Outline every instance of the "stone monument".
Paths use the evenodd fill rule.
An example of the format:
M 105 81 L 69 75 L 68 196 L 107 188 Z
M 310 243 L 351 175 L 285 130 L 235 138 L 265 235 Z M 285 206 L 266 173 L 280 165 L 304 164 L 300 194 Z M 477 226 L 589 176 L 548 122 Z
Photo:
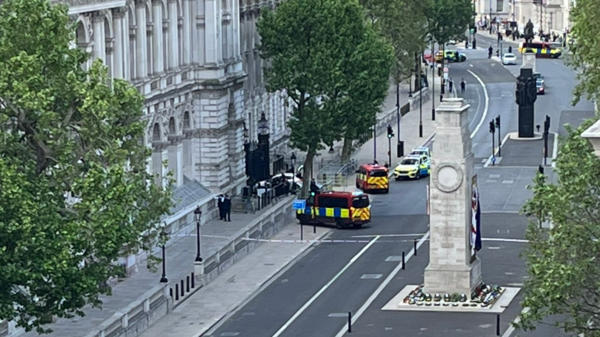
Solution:
M 475 249 L 472 243 L 472 194 L 474 171 L 474 165 L 468 115 L 469 105 L 464 102 L 462 98 L 451 98 L 443 101 L 438 108 L 438 120 L 436 128 L 436 138 L 433 144 L 431 163 L 432 170 L 430 192 L 430 261 L 424 273 L 424 293 L 456 293 L 469 295 L 482 283 L 481 264 L 475 253 Z

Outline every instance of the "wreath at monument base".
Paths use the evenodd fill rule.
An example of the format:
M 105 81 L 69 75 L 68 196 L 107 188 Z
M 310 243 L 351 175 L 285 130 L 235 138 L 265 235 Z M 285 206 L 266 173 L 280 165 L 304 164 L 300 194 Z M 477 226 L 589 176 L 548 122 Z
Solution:
M 424 285 L 421 285 L 412 290 L 409 295 L 404 298 L 403 302 L 406 304 L 420 306 L 442 306 L 484 308 L 489 308 L 492 306 L 505 290 L 505 289 L 497 285 L 487 285 L 483 282 L 474 290 L 469 301 L 466 294 L 452 293 L 454 294 L 447 293 L 442 296 L 441 294 L 437 293 L 433 295 L 428 293 L 423 292 Z

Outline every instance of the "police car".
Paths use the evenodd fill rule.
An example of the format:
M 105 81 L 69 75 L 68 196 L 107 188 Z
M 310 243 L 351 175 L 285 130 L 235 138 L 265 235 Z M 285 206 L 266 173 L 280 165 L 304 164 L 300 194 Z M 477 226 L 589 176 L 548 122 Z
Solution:
M 403 178 L 416 179 L 420 179 L 421 177 L 429 175 L 430 171 L 430 164 L 429 157 L 426 155 L 412 154 L 405 157 L 394 170 L 394 177 L 397 181 Z
M 416 147 L 418 148 L 415 148 L 411 151 L 411 155 L 425 155 L 428 159 L 430 156 L 430 149 L 427 147 Z

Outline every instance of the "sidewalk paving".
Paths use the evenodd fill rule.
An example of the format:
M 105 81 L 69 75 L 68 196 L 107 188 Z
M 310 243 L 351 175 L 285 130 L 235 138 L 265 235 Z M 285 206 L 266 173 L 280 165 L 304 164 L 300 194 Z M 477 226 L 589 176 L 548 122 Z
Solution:
M 164 317 L 153 326 L 140 335 L 140 337 L 193 337 L 200 336 L 205 333 L 225 316 L 244 304 L 264 285 L 305 251 L 311 247 L 313 243 L 268 243 L 261 245 L 220 275 L 210 284 L 196 292 L 177 307 L 171 314 Z M 300 227 L 294 222 L 290 225 L 285 227 L 271 239 L 278 240 L 300 240 Z M 311 240 L 320 239 L 332 232 L 331 228 L 316 227 L 316 235 L 311 226 L 304 226 L 304 240 Z
M 118 283 L 112 290 L 112 296 L 105 296 L 101 298 L 103 302 L 102 310 L 86 306 L 83 310 L 86 316 L 67 319 L 58 319 L 56 323 L 47 326 L 55 331 L 47 336 L 74 337 L 82 337 L 118 312 L 159 284 L 162 271 L 159 263 L 155 273 L 141 265 L 136 273 Z M 166 248 L 166 276 L 172 282 L 176 282 L 188 276 L 194 269 L 194 262 L 196 255 L 196 241 L 195 224 L 191 224 L 172 236 Z M 231 213 L 231 222 L 214 220 L 202 225 L 201 253 L 204 258 L 212 255 L 227 246 L 240 230 L 248 226 L 252 221 L 271 209 L 271 205 L 251 215 L 240 213 Z M 34 332 L 29 332 L 20 336 L 29 337 L 39 336 Z M 153 255 L 160 256 L 160 250 L 156 250 Z
M 309 247 L 309 244 L 289 245 L 262 245 L 249 255 L 243 258 L 243 263 L 236 263 L 210 283 L 189 296 L 185 301 L 180 303 L 172 313 L 163 318 L 142 336 L 197 336 L 200 330 L 204 331 L 253 293 L 264 282 Z M 142 266 L 134 275 L 120 281 L 112 290 L 112 296 L 104 296 L 102 309 L 97 309 L 87 306 L 83 310 L 87 316 L 68 319 L 59 319 L 48 327 L 55 331 L 47 336 L 80 337 L 92 330 L 160 283 L 161 265 L 155 273 Z M 166 272 L 168 280 L 175 281 L 183 279 L 193 271 L 193 264 L 196 252 L 195 224 L 191 224 L 173 235 L 166 249 Z M 237 233 L 271 208 L 268 207 L 254 214 L 232 213 L 230 222 L 214 220 L 202 225 L 202 235 L 201 248 L 203 257 L 210 256 L 231 243 Z M 439 94 L 435 97 L 431 98 L 422 104 L 423 137 L 419 137 L 419 108 L 414 109 L 401 118 L 401 129 L 400 136 L 404 143 L 405 154 L 409 154 L 412 148 L 422 145 L 433 133 L 434 123 L 431 118 L 431 109 L 433 101 L 439 106 Z M 360 163 L 372 162 L 374 146 L 372 138 L 351 156 Z M 380 163 L 386 162 L 388 148 L 387 135 L 384 131 L 377 138 L 377 158 Z M 389 95 L 382 110 L 387 114 L 396 113 L 396 86 L 390 88 Z M 274 237 L 283 238 L 299 238 L 299 230 L 297 226 L 286 226 Z M 319 227 L 316 235 L 312 234 L 312 228 L 305 227 L 305 239 L 312 239 L 326 234 L 330 231 Z M 401 87 L 401 106 L 408 102 L 408 83 Z M 397 137 L 392 140 L 393 167 L 398 159 L 395 155 L 395 148 Z M 429 73 L 429 83 L 436 86 L 436 92 L 439 93 L 439 80 L 434 81 Z M 28 337 L 38 336 L 34 331 L 21 335 Z M 190 322 L 184 324 L 182 316 L 189 316 Z M 323 157 L 331 157 L 326 149 Z M 155 250 L 154 255 L 160 254 L 160 250 Z M 393 124 L 396 133 L 398 128 Z M 354 184 L 351 178 L 350 185 Z

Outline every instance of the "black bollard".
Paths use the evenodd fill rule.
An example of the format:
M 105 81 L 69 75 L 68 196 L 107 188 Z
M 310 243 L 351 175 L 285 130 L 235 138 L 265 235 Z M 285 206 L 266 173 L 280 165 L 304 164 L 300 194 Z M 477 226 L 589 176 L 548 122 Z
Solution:
M 496 336 L 500 336 L 500 314 L 497 314 L 496 319 Z
M 414 256 L 417 256 L 417 239 L 414 239 Z
M 405 253 L 403 250 L 402 255 L 402 270 L 405 270 Z
M 179 286 L 176 282 L 175 287 L 175 300 L 178 301 L 179 299 Z
M 173 287 L 169 288 L 169 293 L 171 298 L 173 298 L 173 288 L 171 288 Z
M 180 281 L 181 285 L 180 287 L 181 289 L 181 296 L 183 297 L 185 294 L 184 285 L 184 281 L 182 280 Z
M 303 226 L 304 225 L 300 224 L 300 240 L 302 241 L 304 240 L 303 233 Z
M 190 276 L 186 276 L 186 292 L 188 292 L 189 294 L 190 290 Z
M 191 275 L 191 285 L 192 289 L 195 288 L 195 279 L 194 272 L 192 272 Z
M 316 224 L 313 224 L 313 234 L 316 234 Z
M 351 333 L 352 331 L 352 313 L 350 312 L 348 312 L 348 333 Z

